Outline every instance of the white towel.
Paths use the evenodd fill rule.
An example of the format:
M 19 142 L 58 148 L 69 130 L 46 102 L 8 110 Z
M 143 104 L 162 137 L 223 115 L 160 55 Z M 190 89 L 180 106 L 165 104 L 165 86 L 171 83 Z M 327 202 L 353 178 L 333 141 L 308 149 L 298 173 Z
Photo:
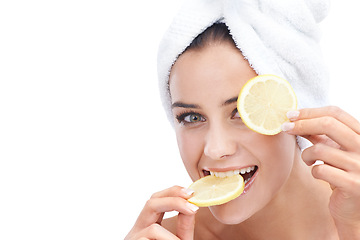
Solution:
M 330 4 L 329 0 L 191 0 L 187 0 L 174 19 L 164 36 L 160 44 L 158 54 L 158 72 L 160 91 L 163 105 L 171 124 L 173 120 L 168 84 L 170 70 L 177 58 L 182 53 L 195 37 L 216 22 L 223 22 L 227 25 L 236 44 L 257 74 L 274 74 L 286 79 L 291 83 L 298 98 L 299 108 L 314 107 L 320 107 L 328 104 L 328 93 L 329 77 L 323 62 L 319 45 L 320 33 L 318 24 L 326 17 Z M 302 149 L 309 145 L 304 139 L 297 138 Z

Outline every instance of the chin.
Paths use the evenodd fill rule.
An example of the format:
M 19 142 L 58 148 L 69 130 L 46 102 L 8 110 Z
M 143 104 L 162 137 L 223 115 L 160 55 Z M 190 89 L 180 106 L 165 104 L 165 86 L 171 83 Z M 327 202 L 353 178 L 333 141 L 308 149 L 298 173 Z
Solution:
M 216 206 L 213 206 L 209 207 L 209 208 L 213 216 L 220 222 L 224 224 L 231 225 L 239 224 L 250 218 L 254 213 L 252 207 L 240 207 L 238 206 L 244 206 L 244 204 L 240 205 L 241 199 L 239 199 L 240 197 L 236 199 L 224 204 Z

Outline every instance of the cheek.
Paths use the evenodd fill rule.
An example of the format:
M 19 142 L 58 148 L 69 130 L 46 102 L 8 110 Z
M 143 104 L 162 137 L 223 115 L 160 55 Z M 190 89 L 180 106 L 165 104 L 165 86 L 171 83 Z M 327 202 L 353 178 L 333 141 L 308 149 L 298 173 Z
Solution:
M 255 155 L 257 155 L 258 159 L 261 159 L 261 163 L 269 167 L 273 167 L 282 165 L 286 168 L 292 167 L 292 161 L 294 157 L 295 152 L 296 140 L 294 136 L 289 135 L 285 133 L 281 133 L 274 136 L 262 136 L 255 141 L 251 141 L 252 143 L 252 149 L 256 148 L 259 151 L 253 151 Z M 256 145 L 254 146 L 253 142 L 256 142 Z
M 285 133 L 281 133 L 276 136 L 277 137 L 275 142 L 274 140 L 274 144 L 271 148 L 272 152 L 272 156 L 277 156 L 274 160 L 277 164 L 283 166 L 283 168 L 287 169 L 292 168 L 295 155 L 296 144 L 296 140 L 294 136 L 289 135 Z
M 267 151 L 266 156 L 260 156 L 261 159 L 263 159 L 262 166 L 265 178 L 270 182 L 272 182 L 272 190 L 275 191 L 279 189 L 287 180 L 293 168 L 296 145 L 296 141 L 295 137 L 288 135 L 284 133 L 281 133 L 275 137 L 271 143 L 266 145 Z
M 193 180 L 199 179 L 199 175 L 197 167 L 199 161 L 202 155 L 203 151 L 203 145 L 199 138 L 194 134 L 190 132 L 184 131 L 180 129 L 176 129 L 176 135 L 180 154 L 185 167 L 188 173 Z

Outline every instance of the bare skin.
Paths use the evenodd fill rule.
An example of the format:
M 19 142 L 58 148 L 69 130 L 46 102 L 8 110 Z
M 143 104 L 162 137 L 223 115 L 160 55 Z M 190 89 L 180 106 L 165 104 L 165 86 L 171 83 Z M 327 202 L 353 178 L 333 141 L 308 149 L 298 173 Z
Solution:
M 253 176 L 253 182 L 246 187 L 246 192 L 236 199 L 220 206 L 199 209 L 185 201 L 192 195 L 187 189 L 176 186 L 154 194 L 146 204 L 133 228 L 125 239 L 244 239 L 249 240 L 272 239 L 360 239 L 360 161 L 360 123 L 352 117 L 337 107 L 328 107 L 313 109 L 300 109 L 297 115 L 291 117 L 292 124 L 284 125 L 285 132 L 270 137 L 255 133 L 245 127 L 236 111 L 236 104 L 233 100 L 247 80 L 256 75 L 239 50 L 229 43 L 211 44 L 200 50 L 190 50 L 181 55 L 173 67 L 170 78 L 170 90 L 172 98 L 176 134 L 180 152 L 185 166 L 191 178 L 196 180 L 204 176 L 204 170 L 222 171 L 247 166 L 257 166 L 258 170 Z M 302 135 L 315 144 L 301 153 L 295 139 L 295 135 Z M 177 217 L 163 220 L 163 213 L 174 210 L 180 212 Z M 311 166 L 316 160 L 321 160 L 326 164 Z

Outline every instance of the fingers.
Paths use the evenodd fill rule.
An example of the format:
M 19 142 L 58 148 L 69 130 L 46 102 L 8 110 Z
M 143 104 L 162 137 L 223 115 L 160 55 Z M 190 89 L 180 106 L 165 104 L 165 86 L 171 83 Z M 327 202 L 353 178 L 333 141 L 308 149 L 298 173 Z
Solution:
M 357 158 L 354 154 L 347 152 L 343 151 L 337 148 L 334 148 L 324 144 L 316 144 L 304 150 L 302 154 L 302 158 L 307 165 L 313 165 L 317 160 L 321 160 L 327 164 L 346 171 L 360 171 L 360 166 L 359 161 L 353 161 Z
M 311 143 L 316 144 L 321 143 L 319 144 L 324 144 L 331 147 L 339 149 L 341 148 L 341 146 L 335 142 L 325 135 L 310 135 L 306 136 L 302 136 L 308 139 Z
M 357 150 L 359 144 L 357 139 L 359 136 L 347 126 L 331 117 L 322 117 L 320 118 L 304 120 L 298 120 L 295 124 L 293 129 L 289 133 L 302 136 L 303 135 L 326 135 L 337 143 L 344 148 L 348 150 Z
M 343 181 L 339 180 L 347 176 L 347 175 L 343 170 L 336 168 L 333 167 L 326 164 L 320 164 L 322 165 L 317 165 L 312 168 L 312 174 L 315 178 L 323 180 L 336 187 L 341 187 L 339 188 L 346 186 Z
M 360 196 L 359 191 L 355 190 L 360 188 L 360 181 L 359 177 L 355 174 L 350 174 L 345 171 L 326 164 L 320 164 L 322 165 L 317 165 L 313 167 L 312 172 L 312 174 L 315 178 L 323 180 L 327 182 L 333 186 L 333 189 L 338 188 L 342 190 L 343 194 L 346 194 L 347 196 L 342 195 L 344 196 L 342 197 L 352 197 L 355 195 Z
M 358 121 L 345 112 L 338 108 L 332 107 L 325 107 L 327 108 L 309 109 L 303 109 L 298 112 L 298 116 L 290 113 L 289 119 L 294 122 L 283 124 L 283 130 L 290 134 L 303 136 L 313 141 L 317 139 L 314 136 L 326 135 L 327 136 L 338 144 L 344 149 L 352 151 L 359 151 L 360 139 L 360 125 Z
M 162 221 L 165 212 L 175 211 L 179 211 L 179 221 L 177 225 L 178 235 L 183 239 L 192 240 L 194 235 L 195 213 L 199 208 L 185 200 L 190 197 L 193 192 L 192 190 L 182 188 L 177 185 L 154 194 L 151 197 L 146 203 L 137 220 L 134 226 L 126 237 L 125 240 L 136 239 L 180 239 L 172 233 L 160 225 Z
M 358 134 L 360 134 L 360 122 L 355 118 L 340 108 L 335 106 L 326 106 L 328 107 L 317 108 L 313 108 L 301 109 L 298 114 L 292 114 L 291 119 L 293 115 L 293 119 L 289 120 L 294 120 L 318 118 L 325 116 L 330 116 L 336 119 L 352 129 L 352 130 Z
M 357 120 L 347 113 L 339 108 L 335 107 L 322 107 L 324 108 L 303 109 L 296 111 L 288 112 L 288 118 L 293 122 L 284 124 L 283 128 L 287 133 L 302 136 L 310 140 L 314 145 L 303 151 L 302 157 L 307 165 L 312 165 L 317 160 L 322 160 L 325 164 L 313 167 L 313 173 L 314 177 L 319 178 L 328 182 L 336 187 L 342 187 L 346 186 L 350 183 L 349 176 L 357 179 L 360 173 L 360 124 Z
M 170 197 L 181 197 L 187 199 L 188 199 L 194 191 L 190 189 L 183 188 L 179 186 L 174 186 L 172 187 L 159 192 L 153 194 L 152 197 L 153 198 Z
M 310 166 L 310 165 L 314 164 L 316 160 L 321 160 L 326 164 L 317 165 L 313 167 L 312 171 L 312 175 L 316 178 L 326 181 L 332 185 L 332 189 L 337 188 L 345 189 L 348 193 L 356 189 L 360 189 L 360 158 L 358 154 L 353 153 L 344 151 L 340 149 L 334 148 L 324 144 L 316 144 L 304 150 L 302 154 L 302 158 L 306 164 Z M 359 186 L 355 187 L 357 183 Z
M 181 214 L 181 212 L 178 216 L 177 231 L 177 235 L 180 239 L 185 240 L 193 240 L 194 236 L 195 220 L 195 215 L 189 215 Z
M 161 223 L 165 212 L 175 211 L 179 212 L 179 220 L 177 225 L 178 235 L 183 239 L 192 240 L 193 238 L 194 230 L 195 214 L 198 209 L 198 207 L 188 202 L 187 200 L 193 192 L 192 190 L 182 188 L 178 186 L 175 186 L 152 195 L 152 197 L 148 200 L 138 218 L 134 226 L 128 235 L 126 239 L 180 239 L 160 225 Z
M 138 232 L 133 236 L 127 239 L 132 240 L 136 240 L 141 239 L 148 240 L 152 239 L 163 240 L 178 240 L 180 239 L 167 230 L 159 225 L 160 224 L 153 224 L 148 227 Z
M 139 216 L 137 221 L 135 225 L 139 228 L 145 228 L 149 226 L 154 223 L 161 223 L 162 217 L 163 217 L 163 213 L 172 211 L 176 211 L 183 214 L 187 215 L 191 215 L 195 214 L 198 209 L 198 207 L 188 202 L 189 201 L 185 200 L 191 196 L 185 192 L 181 187 L 177 186 L 170 188 L 155 194 L 148 200 L 145 206 Z
M 323 107 L 325 108 L 305 109 L 289 112 L 287 115 L 291 122 L 283 125 L 283 130 L 289 134 L 302 136 L 311 141 L 314 145 L 304 150 L 302 154 L 302 158 L 307 165 L 311 165 L 317 160 L 321 160 L 325 164 L 316 165 L 312 167 L 312 174 L 315 178 L 323 180 L 330 184 L 332 191 L 329 204 L 330 212 L 334 219 L 338 223 L 353 223 L 360 220 L 360 190 L 360 123 L 354 118 L 347 113 L 336 107 Z

